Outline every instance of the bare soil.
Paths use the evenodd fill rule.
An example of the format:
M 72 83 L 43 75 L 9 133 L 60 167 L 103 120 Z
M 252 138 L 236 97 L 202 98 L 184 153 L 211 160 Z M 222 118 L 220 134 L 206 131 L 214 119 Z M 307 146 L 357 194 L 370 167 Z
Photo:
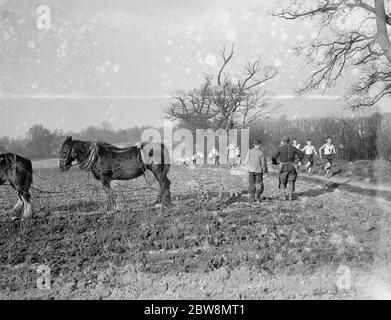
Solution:
M 113 185 L 121 208 L 118 212 L 106 212 L 104 194 L 100 185 L 76 167 L 67 173 L 60 173 L 57 169 L 45 167 L 36 170 L 34 188 L 52 193 L 33 191 L 34 203 L 38 218 L 28 222 L 13 219 L 10 211 L 17 200 L 12 188 L 4 187 L 0 188 L 0 299 L 245 299 L 334 299 L 383 298 L 391 296 L 391 274 L 389 264 L 391 202 L 376 196 L 368 196 L 336 186 L 328 186 L 302 179 L 297 182 L 296 200 L 291 203 L 278 199 L 277 178 L 266 175 L 264 201 L 260 204 L 249 204 L 245 194 L 237 198 L 229 198 L 229 191 L 247 189 L 246 176 L 232 176 L 229 170 L 210 167 L 189 168 L 174 166 L 170 174 L 174 204 L 171 208 L 153 207 L 156 192 L 150 189 L 134 190 L 147 186 L 143 178 Z M 37 269 L 41 264 L 50 267 L 50 290 L 37 289 Z M 209 201 L 202 202 L 196 199 L 201 186 L 210 196 Z M 223 191 L 222 199 L 217 196 Z

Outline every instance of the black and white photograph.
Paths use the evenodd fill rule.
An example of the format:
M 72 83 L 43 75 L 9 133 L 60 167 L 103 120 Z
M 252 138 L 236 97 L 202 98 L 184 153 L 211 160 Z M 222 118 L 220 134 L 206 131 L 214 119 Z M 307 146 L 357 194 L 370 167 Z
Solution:
M 166 301 L 167 305 L 149 303 L 140 312 L 146 316 L 246 316 L 246 301 L 285 300 L 391 300 L 391 124 L 391 0 L 0 0 L 0 300 L 77 300 Z M 175 301 L 200 301 L 183 308 L 175 307 Z

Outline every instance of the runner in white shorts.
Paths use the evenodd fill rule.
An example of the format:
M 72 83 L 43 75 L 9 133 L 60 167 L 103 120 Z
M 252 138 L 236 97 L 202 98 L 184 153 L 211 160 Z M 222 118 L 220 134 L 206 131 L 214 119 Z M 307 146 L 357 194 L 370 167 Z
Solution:
M 336 152 L 335 146 L 332 143 L 332 138 L 329 136 L 327 139 L 327 143 L 322 146 L 319 150 L 320 159 L 321 158 L 323 158 L 322 155 L 322 150 L 324 150 L 324 159 L 325 164 L 324 169 L 326 172 L 325 177 L 329 177 L 330 170 L 332 166 L 333 156 Z
M 314 153 L 317 157 L 318 155 L 318 154 L 314 145 L 312 145 L 312 143 L 311 139 L 308 139 L 306 140 L 307 144 L 304 148 L 301 149 L 302 152 L 304 152 L 304 161 L 306 168 L 307 173 L 310 174 L 311 174 L 311 170 L 314 163 Z

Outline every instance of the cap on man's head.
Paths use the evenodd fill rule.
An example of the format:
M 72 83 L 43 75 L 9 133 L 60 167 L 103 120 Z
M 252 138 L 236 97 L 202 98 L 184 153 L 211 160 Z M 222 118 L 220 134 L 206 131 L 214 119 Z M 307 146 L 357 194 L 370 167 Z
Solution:
M 254 141 L 254 145 L 260 145 L 261 143 L 262 142 L 258 139 L 255 139 Z
M 289 136 L 285 136 L 283 137 L 282 137 L 281 141 L 289 143 L 290 141 L 290 137 Z

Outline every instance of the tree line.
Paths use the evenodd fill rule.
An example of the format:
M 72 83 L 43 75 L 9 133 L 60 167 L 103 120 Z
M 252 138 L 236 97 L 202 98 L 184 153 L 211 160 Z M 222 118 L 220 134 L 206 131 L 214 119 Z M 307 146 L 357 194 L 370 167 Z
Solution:
M 61 130 L 50 130 L 46 128 L 41 124 L 33 125 L 27 132 L 24 138 L 14 138 L 4 137 L 0 138 L 0 153 L 11 152 L 15 153 L 33 160 L 54 158 L 58 157 L 59 151 L 62 143 L 67 135 L 71 135 L 75 139 L 92 141 L 96 140 L 105 141 L 115 144 L 120 143 L 133 144 L 139 141 L 142 133 L 147 127 L 135 127 L 127 129 L 114 130 L 111 124 L 107 122 L 104 122 L 96 126 L 90 126 L 79 132 L 75 132 L 71 131 L 65 132 Z
M 367 116 L 342 118 L 324 117 L 308 119 L 289 120 L 285 117 L 260 119 L 250 125 L 250 144 L 256 138 L 261 140 L 266 153 L 271 154 L 279 144 L 282 136 L 288 135 L 292 138 L 297 138 L 303 146 L 307 138 L 310 138 L 315 146 L 320 147 L 325 141 L 327 136 L 331 135 L 338 150 L 338 159 L 347 161 L 385 159 L 391 162 L 391 115 L 375 113 Z M 116 130 L 108 123 L 103 123 L 98 126 L 90 126 L 79 132 L 64 132 L 60 130 L 50 130 L 39 124 L 32 126 L 27 132 L 25 138 L 14 139 L 7 137 L 0 138 L 0 153 L 13 152 L 31 159 L 45 159 L 58 157 L 60 147 L 66 136 L 71 135 L 76 139 L 94 141 L 95 139 L 115 144 L 121 144 L 132 145 L 141 140 L 142 132 L 149 127 L 137 127 Z M 182 127 L 178 124 L 175 129 Z M 164 130 L 160 128 L 161 134 Z

